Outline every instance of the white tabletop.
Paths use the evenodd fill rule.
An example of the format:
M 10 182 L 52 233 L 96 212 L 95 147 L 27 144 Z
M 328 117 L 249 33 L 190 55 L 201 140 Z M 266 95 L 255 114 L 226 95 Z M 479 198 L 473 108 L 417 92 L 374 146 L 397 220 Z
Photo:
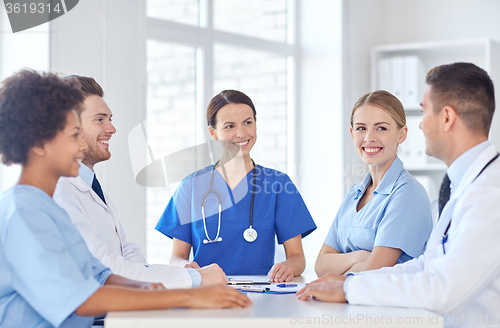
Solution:
M 275 328 L 302 325 L 309 327 L 331 325 L 338 327 L 443 327 L 443 319 L 435 314 L 426 310 L 399 308 L 358 306 L 344 304 L 326 303 L 313 300 L 305 301 L 299 301 L 294 294 L 287 294 L 281 295 L 257 293 L 247 293 L 248 297 L 254 302 L 249 308 L 206 310 L 176 309 L 149 311 L 119 312 L 112 312 L 107 315 L 105 322 L 105 328 L 174 327 L 201 327 L 205 328 L 216 327 L 246 328 L 271 327 Z M 300 282 L 306 282 L 305 278 L 298 277 L 293 281 Z

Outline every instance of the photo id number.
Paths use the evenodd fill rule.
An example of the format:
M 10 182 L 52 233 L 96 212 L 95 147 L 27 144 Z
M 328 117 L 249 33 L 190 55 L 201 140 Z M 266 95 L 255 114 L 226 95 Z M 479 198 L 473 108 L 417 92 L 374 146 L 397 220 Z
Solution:
M 37 13 L 41 14 L 46 13 L 59 13 L 63 10 L 60 7 L 60 3 L 57 3 L 53 8 L 49 2 L 48 4 L 42 3 L 32 3 L 28 4 L 26 3 L 22 4 L 18 3 L 6 3 L 5 6 L 8 14 L 15 13 L 33 14 Z

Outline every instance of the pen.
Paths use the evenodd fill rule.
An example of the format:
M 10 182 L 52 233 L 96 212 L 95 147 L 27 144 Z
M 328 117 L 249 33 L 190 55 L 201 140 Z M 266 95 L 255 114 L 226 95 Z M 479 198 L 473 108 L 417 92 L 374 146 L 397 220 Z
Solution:
M 299 285 L 295 284 L 278 284 L 275 286 L 280 287 L 296 287 Z

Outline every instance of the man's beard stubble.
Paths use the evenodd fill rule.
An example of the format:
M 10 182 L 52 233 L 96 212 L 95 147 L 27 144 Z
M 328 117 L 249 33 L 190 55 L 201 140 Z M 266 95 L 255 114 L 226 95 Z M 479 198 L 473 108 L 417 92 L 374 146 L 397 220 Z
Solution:
M 92 166 L 100 162 L 108 160 L 111 156 L 111 153 L 108 151 L 103 151 L 99 149 L 97 144 L 98 142 L 96 139 L 92 140 L 86 135 L 82 132 L 82 136 L 87 146 L 87 150 L 85 151 L 83 156 L 82 163 L 88 166 Z

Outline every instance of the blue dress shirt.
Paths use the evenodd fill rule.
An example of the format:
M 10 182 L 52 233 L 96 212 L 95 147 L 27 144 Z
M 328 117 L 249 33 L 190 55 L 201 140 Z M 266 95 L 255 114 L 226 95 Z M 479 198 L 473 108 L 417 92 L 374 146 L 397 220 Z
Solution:
M 379 246 L 395 248 L 403 250 L 397 262 L 400 263 L 407 261 L 422 254 L 432 229 L 432 220 L 429 200 L 426 192 L 422 185 L 405 170 L 400 159 L 396 157 L 384 176 L 382 180 L 373 193 L 373 197 L 364 207 L 357 211 L 358 204 L 372 180 L 369 172 L 362 182 L 353 186 L 347 194 L 335 218 L 325 241 L 326 244 L 342 253 L 346 253 L 358 250 L 372 251 L 374 247 Z
M 106 281 L 111 271 L 94 258 L 87 248 L 85 242 L 65 211 L 56 204 L 50 196 L 38 188 L 27 185 L 17 185 L 4 192 L 0 198 L 0 326 L 5 327 L 91 327 L 94 318 L 79 316 L 73 312 L 83 303 Z
M 95 174 L 95 172 L 87 166 L 86 165 L 82 163 L 80 166 L 79 171 L 79 175 L 82 180 L 88 185 L 92 188 L 92 184 Z

